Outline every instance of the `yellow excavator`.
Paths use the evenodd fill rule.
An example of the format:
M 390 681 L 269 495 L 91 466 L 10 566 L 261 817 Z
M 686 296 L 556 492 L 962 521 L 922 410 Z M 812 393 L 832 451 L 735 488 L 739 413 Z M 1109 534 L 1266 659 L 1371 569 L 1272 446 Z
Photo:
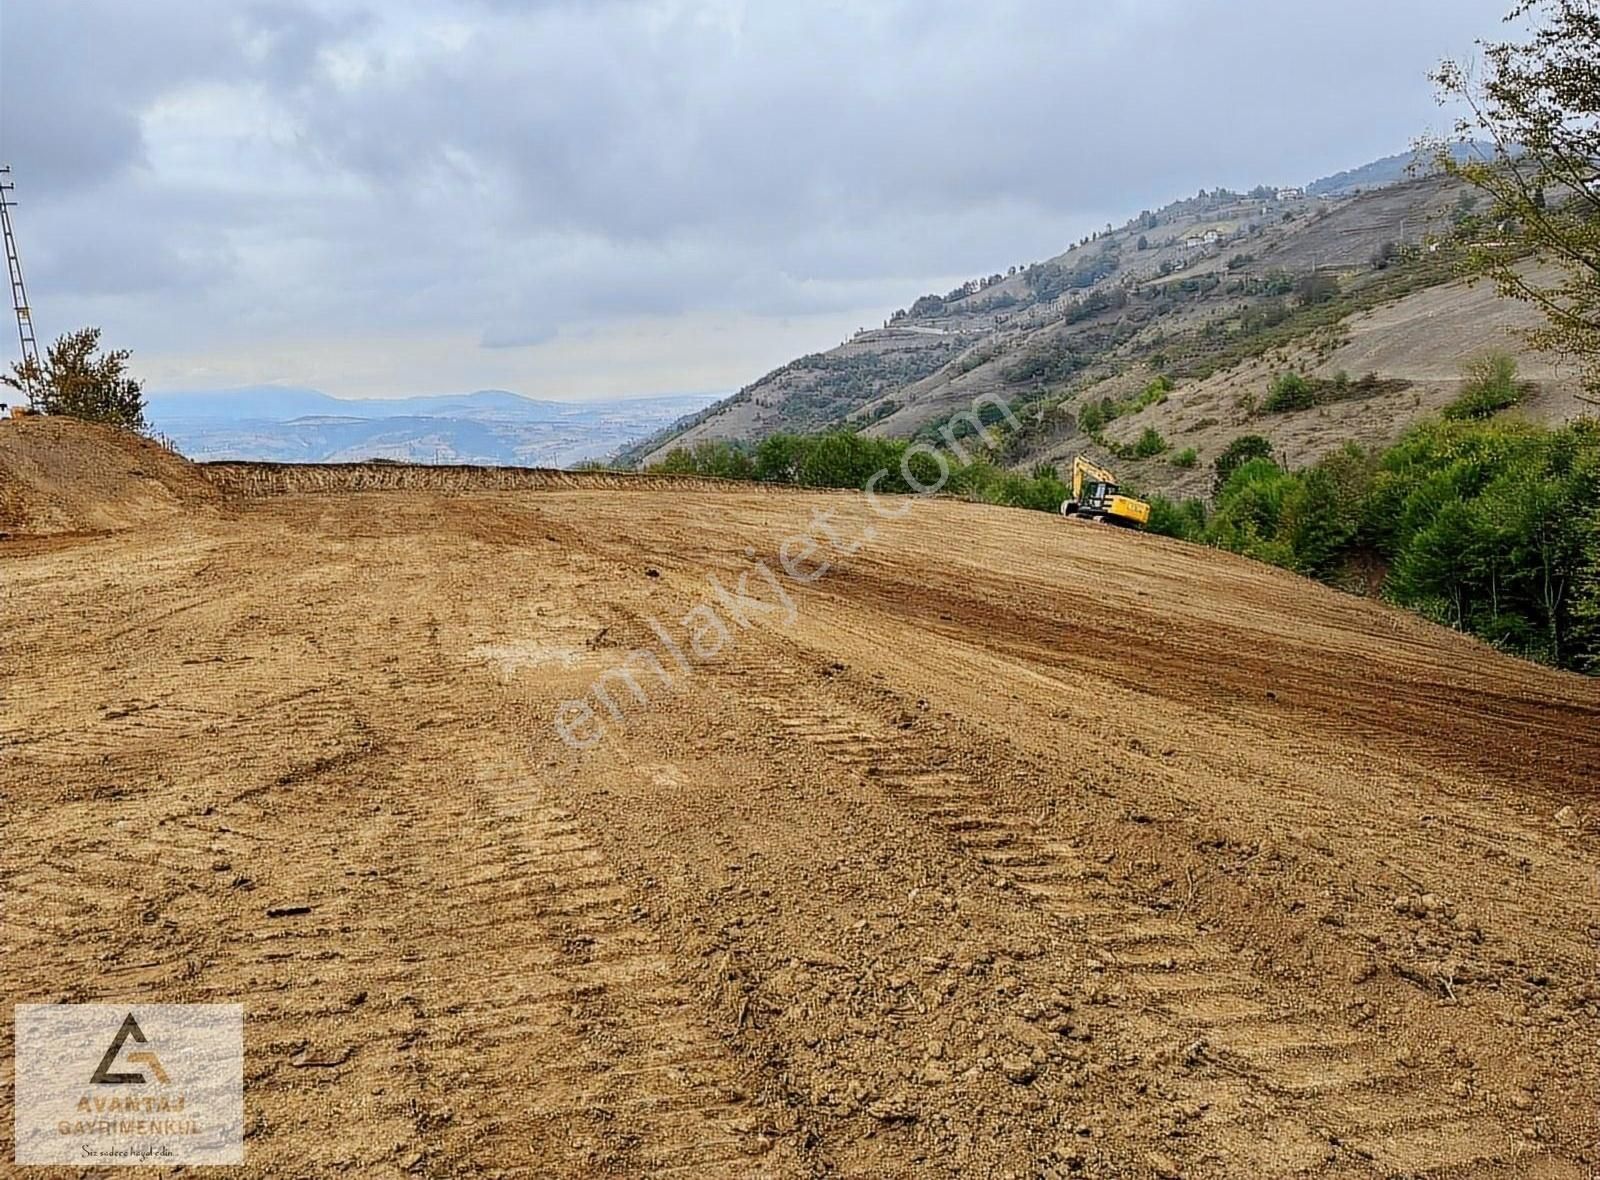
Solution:
M 1074 459 L 1072 474 L 1072 497 L 1061 505 L 1060 513 L 1066 517 L 1077 517 L 1134 528 L 1143 528 L 1149 521 L 1152 507 L 1147 502 L 1119 494 L 1115 474 L 1080 455 Z

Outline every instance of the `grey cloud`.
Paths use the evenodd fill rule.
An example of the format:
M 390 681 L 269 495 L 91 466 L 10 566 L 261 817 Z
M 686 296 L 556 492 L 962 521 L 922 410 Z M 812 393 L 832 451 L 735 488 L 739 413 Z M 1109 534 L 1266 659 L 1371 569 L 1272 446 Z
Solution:
M 1180 2 L 733 0 L 267 0 L 250 3 L 7 0 L 0 31 L 0 151 L 17 167 L 40 306 L 101 315 L 169 351 L 207 351 L 239 332 L 447 331 L 499 350 L 535 346 L 564 329 L 647 315 L 748 312 L 773 317 L 902 305 L 931 283 L 1052 255 L 1086 230 L 1207 185 L 1302 181 L 1398 149 L 1438 117 L 1424 74 L 1437 59 L 1495 32 L 1507 0 L 1352 1 L 1338 6 L 1285 5 L 1275 0 Z M 156 315 L 136 299 L 156 290 L 185 313 Z

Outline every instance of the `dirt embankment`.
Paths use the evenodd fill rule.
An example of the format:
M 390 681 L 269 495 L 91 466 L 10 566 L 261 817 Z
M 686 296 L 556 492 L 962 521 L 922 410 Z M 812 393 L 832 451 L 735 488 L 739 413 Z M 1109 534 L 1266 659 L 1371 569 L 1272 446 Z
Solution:
M 699 477 L 510 467 L 440 466 L 376 463 L 288 464 L 237 461 L 196 464 L 153 441 L 128 432 L 60 416 L 0 420 L 0 537 L 43 537 L 116 531 L 154 523 L 200 506 L 232 499 L 298 494 L 333 494 L 375 491 L 412 491 L 454 494 L 506 491 L 670 491 L 681 492 L 752 491 L 752 486 Z
M 285 464 L 260 462 L 222 461 L 200 465 L 201 474 L 223 493 L 250 497 L 310 493 L 338 493 L 403 490 L 454 493 L 493 491 L 615 491 L 648 490 L 707 491 L 734 489 L 748 490 L 750 485 L 699 477 L 604 471 L 567 471 L 559 469 L 461 465 L 441 466 L 370 462 L 325 464 Z
M 148 439 L 117 429 L 60 417 L 31 417 L 0 421 L 0 535 L 36 536 L 117 530 L 158 521 L 217 498 L 216 491 L 190 462 Z

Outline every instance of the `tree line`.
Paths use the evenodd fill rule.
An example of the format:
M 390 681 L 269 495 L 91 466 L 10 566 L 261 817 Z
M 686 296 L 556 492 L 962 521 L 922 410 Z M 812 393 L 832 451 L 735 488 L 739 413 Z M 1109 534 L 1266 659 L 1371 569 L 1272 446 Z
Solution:
M 1511 652 L 1571 670 L 1600 674 L 1600 422 L 1585 418 L 1553 430 L 1522 420 L 1456 416 L 1419 424 L 1392 447 L 1372 452 L 1352 444 L 1300 471 L 1291 471 L 1273 457 L 1270 442 L 1256 435 L 1237 439 L 1217 461 L 1214 503 L 1153 499 L 1153 531 L 1237 552 L 1347 588 L 1380 576 L 1382 597 L 1443 624 L 1472 633 Z
M 940 492 L 987 504 L 1055 512 L 1070 492 L 1054 467 L 1045 463 L 1025 474 L 1005 468 L 974 452 L 983 450 L 977 439 L 960 445 L 971 457 L 962 459 L 953 446 L 935 457 L 929 444 L 900 439 L 878 438 L 841 430 L 811 435 L 785 433 L 772 435 L 754 444 L 707 439 L 672 451 L 651 471 L 814 488 L 862 489 L 870 486 L 876 494 L 910 494 L 936 487 Z

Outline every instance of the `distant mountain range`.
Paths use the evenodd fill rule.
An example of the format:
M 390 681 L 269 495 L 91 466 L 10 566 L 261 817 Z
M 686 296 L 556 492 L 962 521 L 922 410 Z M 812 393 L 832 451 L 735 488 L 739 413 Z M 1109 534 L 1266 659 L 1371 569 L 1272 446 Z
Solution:
M 536 400 L 503 390 L 485 390 L 465 394 L 376 399 L 341 399 L 310 389 L 270 386 L 254 386 L 228 390 L 152 394 L 145 415 L 152 428 L 171 439 L 184 455 L 198 460 L 245 459 L 291 462 L 336 462 L 382 458 L 413 462 L 472 463 L 562 467 L 611 456 L 633 442 L 717 400 L 717 394 L 693 394 L 582 402 Z

